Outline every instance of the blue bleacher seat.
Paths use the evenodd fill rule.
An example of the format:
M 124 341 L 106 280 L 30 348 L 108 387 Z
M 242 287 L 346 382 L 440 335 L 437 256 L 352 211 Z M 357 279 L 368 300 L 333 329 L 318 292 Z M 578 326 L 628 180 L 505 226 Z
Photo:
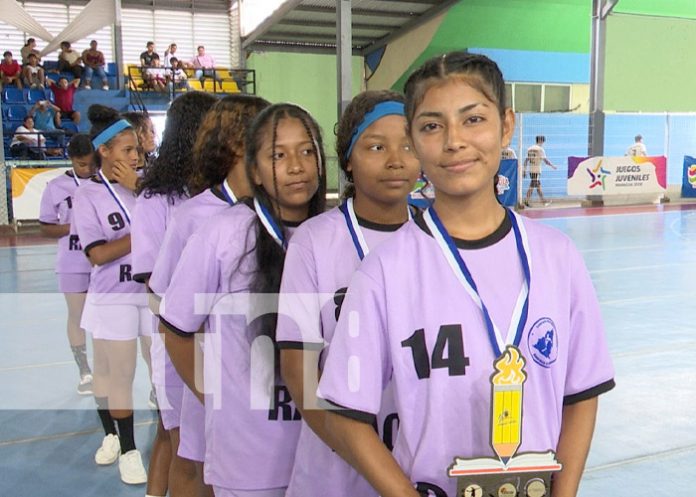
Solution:
M 78 127 L 74 122 L 63 119 L 61 125 L 62 129 L 66 131 L 66 133 L 79 133 L 79 131 Z
M 26 101 L 32 105 L 41 100 L 47 100 L 45 89 L 33 89 L 25 90 L 26 94 Z
M 53 73 L 48 73 L 47 72 L 46 77 L 56 82 L 57 82 L 59 78 L 60 80 L 61 74 Z
M 53 92 L 50 88 L 47 87 L 44 91 L 46 95 L 48 100 L 53 103 L 55 103 L 55 96 Z
M 23 90 L 16 88 L 9 87 L 5 87 L 2 92 L 2 99 L 3 103 L 10 104 L 19 104 L 17 103 L 25 104 L 25 98 Z
M 23 121 L 27 114 L 28 114 L 27 109 L 24 105 L 12 105 L 8 107 L 8 116 L 9 120 L 14 121 Z
M 43 62 L 43 66 L 46 73 L 50 72 L 48 71 L 58 70 L 58 61 L 48 60 L 44 60 Z

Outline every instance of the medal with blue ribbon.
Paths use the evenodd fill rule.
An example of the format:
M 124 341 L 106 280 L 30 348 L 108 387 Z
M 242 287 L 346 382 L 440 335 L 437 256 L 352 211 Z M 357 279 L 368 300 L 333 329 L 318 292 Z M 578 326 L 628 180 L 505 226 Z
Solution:
M 352 240 L 357 252 L 359 259 L 363 260 L 365 256 L 369 253 L 369 248 L 358 222 L 354 209 L 353 198 L 348 198 L 340 207 L 340 209 L 343 214 Z M 412 219 L 411 210 L 407 207 L 408 220 Z
M 77 176 L 77 175 L 73 170 L 72 174 L 69 174 L 73 180 L 76 185 L 77 186 L 79 187 L 80 186 L 80 182 L 78 177 Z
M 232 206 L 236 204 L 238 200 L 226 178 L 222 183 L 222 188 L 221 188 L 223 195 L 228 203 Z
M 123 202 L 118 194 L 103 173 L 104 172 L 100 169 L 96 172 L 100 178 L 102 183 L 115 201 L 124 215 L 128 223 L 131 224 L 131 218 L 129 210 Z
M 254 205 L 254 209 L 261 222 L 269 234 L 283 250 L 287 250 L 287 244 L 282 230 L 271 216 L 266 207 L 259 202 L 255 197 L 253 201 Z

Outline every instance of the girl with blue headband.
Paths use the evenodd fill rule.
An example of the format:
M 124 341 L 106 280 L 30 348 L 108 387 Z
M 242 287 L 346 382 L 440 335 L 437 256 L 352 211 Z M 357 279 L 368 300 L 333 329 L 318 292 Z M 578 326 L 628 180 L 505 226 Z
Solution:
M 324 443 L 331 436 L 324 428 L 325 411 L 317 409 L 315 392 L 317 372 L 321 370 L 339 315 L 346 288 L 354 272 L 368 252 L 388 238 L 410 218 L 407 197 L 419 175 L 420 166 L 411 149 L 406 132 L 403 97 L 392 91 L 367 91 L 355 97 L 344 113 L 337 127 L 337 152 L 342 170 L 350 183 L 343 205 L 304 223 L 297 231 L 288 247 L 281 289 L 277 338 L 281 353 L 281 372 L 304 419 L 287 497 L 329 494 L 333 497 L 363 496 L 374 495 L 368 483 Z M 398 427 L 398 419 L 392 407 L 391 395 L 387 392 L 377 427 L 384 444 L 391 449 Z M 309 375 L 314 376 L 313 384 L 304 380 Z
M 75 225 L 84 251 L 92 265 L 88 294 L 82 318 L 81 326 L 92 335 L 94 350 L 93 390 L 105 436 L 95 455 L 95 462 L 100 465 L 112 464 L 118 460 L 121 479 L 126 484 L 143 484 L 147 479 L 140 452 L 135 447 L 133 420 L 132 387 L 136 366 L 138 337 L 142 338 L 143 353 L 149 355 L 151 323 L 143 286 L 132 280 L 130 228 L 135 199 L 134 193 L 114 180 L 114 170 L 117 164 L 135 169 L 138 159 L 138 139 L 130 123 L 122 119 L 114 109 L 94 104 L 88 112 L 92 127 L 90 134 L 95 152 L 95 161 L 98 167 L 97 175 L 87 181 L 76 191 L 74 205 Z

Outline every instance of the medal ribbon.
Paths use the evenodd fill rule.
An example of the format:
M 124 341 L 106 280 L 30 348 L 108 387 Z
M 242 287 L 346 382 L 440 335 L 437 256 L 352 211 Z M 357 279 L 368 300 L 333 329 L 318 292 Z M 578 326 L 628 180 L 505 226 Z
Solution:
M 79 187 L 80 186 L 80 182 L 76 174 L 73 171 L 72 175 L 68 175 L 71 176 L 76 185 L 77 186 Z
M 254 209 L 261 222 L 271 237 L 273 237 L 276 242 L 280 246 L 285 250 L 288 247 L 282 230 L 274 220 L 266 208 L 254 197 Z
M 109 193 L 115 201 L 123 213 L 127 220 L 128 224 L 131 224 L 131 218 L 129 210 L 123 202 L 118 194 L 110 183 L 106 178 L 101 169 L 98 169 L 97 173 L 101 180 L 103 185 L 104 185 Z
M 363 260 L 365 256 L 369 253 L 369 248 L 359 225 L 354 209 L 353 202 L 353 198 L 349 198 L 341 205 L 340 209 L 343 214 L 352 240 L 356 249 L 359 259 Z M 408 220 L 412 219 L 411 211 L 407 205 Z
M 232 206 L 236 204 L 238 200 L 233 191 L 226 178 L 222 184 L 222 192 L 226 199 L 228 203 Z
M 469 270 L 461 256 L 453 240 L 439 218 L 433 206 L 426 210 L 423 217 L 453 272 L 482 313 L 492 348 L 496 357 L 500 357 L 508 344 L 519 345 L 526 322 L 528 313 L 531 276 L 529 249 L 522 223 L 518 220 L 517 215 L 508 210 L 506 214 L 510 219 L 515 238 L 517 251 L 520 258 L 525 280 L 522 285 L 511 319 L 507 336 L 504 340 L 500 332 L 491 319 L 489 312 L 480 295 L 475 282 Z

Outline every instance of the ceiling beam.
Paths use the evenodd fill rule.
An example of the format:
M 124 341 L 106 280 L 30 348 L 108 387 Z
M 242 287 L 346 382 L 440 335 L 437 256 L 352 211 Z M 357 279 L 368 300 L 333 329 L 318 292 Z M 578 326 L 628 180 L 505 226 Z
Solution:
M 391 18 L 412 18 L 416 17 L 416 14 L 410 12 L 377 10 L 375 9 L 352 9 L 352 16 L 375 16 Z M 300 5 L 295 8 L 295 12 L 323 13 L 328 14 L 335 14 L 336 12 L 335 8 L 331 7 L 315 6 Z
M 244 49 L 271 28 L 274 24 L 283 19 L 284 16 L 298 6 L 303 0 L 287 0 L 283 5 L 270 16 L 266 19 L 250 33 L 250 34 L 243 38 L 242 47 Z
M 278 25 L 299 26 L 306 27 L 304 26 L 314 27 L 331 28 L 335 30 L 336 26 L 336 22 L 310 20 L 312 21 L 294 20 L 284 19 L 278 23 Z M 388 31 L 393 30 L 399 26 L 380 24 L 354 23 L 352 25 L 352 29 L 363 30 Z

